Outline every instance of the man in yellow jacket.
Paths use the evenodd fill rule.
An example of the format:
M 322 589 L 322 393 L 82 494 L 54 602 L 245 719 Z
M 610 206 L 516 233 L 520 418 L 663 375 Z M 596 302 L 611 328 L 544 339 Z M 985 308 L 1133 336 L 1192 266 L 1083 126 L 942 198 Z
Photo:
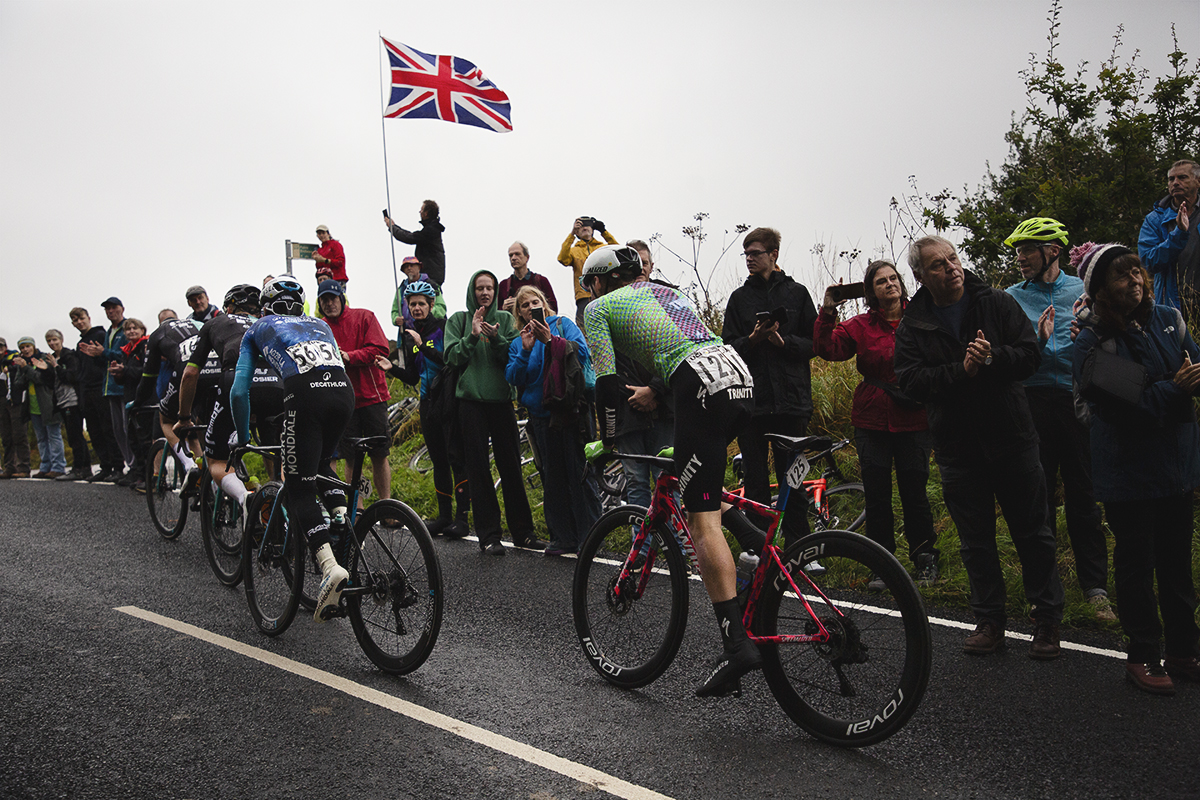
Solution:
M 607 231 L 603 222 L 591 216 L 582 216 L 575 219 L 573 227 L 563 244 L 558 257 L 560 263 L 573 269 L 573 282 L 577 311 L 575 321 L 583 329 L 583 311 L 592 298 L 588 291 L 582 288 L 579 282 L 584 264 L 591 253 L 605 244 L 615 245 L 619 242 Z M 601 242 L 592 237 L 595 232 L 601 234 L 606 242 Z

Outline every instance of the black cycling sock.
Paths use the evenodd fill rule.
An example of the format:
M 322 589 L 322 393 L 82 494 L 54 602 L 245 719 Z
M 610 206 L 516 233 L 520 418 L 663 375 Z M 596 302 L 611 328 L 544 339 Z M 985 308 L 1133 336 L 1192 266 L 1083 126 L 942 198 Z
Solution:
M 721 524 L 733 534 L 742 550 L 756 554 L 760 553 L 766 541 L 766 534 L 752 523 L 743 512 L 736 508 L 732 507 L 721 514 Z
M 726 652 L 733 652 L 747 637 L 742 621 L 742 611 L 735 597 L 726 601 L 714 602 L 713 606 L 721 633 L 723 645 Z

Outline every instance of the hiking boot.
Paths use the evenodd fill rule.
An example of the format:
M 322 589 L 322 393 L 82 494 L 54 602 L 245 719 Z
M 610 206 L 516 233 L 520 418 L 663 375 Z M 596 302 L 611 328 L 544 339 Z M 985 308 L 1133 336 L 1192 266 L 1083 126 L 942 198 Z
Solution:
M 98 483 L 107 481 L 112 474 L 111 470 L 102 467 L 99 471 L 85 478 L 86 481 L 90 483 Z
M 494 541 L 481 548 L 484 554 L 496 556 L 502 556 L 506 555 L 506 550 L 500 541 Z
M 440 517 L 433 519 L 424 519 L 423 522 L 431 536 L 437 536 L 442 534 L 444 530 L 452 524 L 452 520 L 447 517 Z
M 1029 650 L 1029 657 L 1038 660 L 1051 660 L 1059 657 L 1061 653 L 1059 638 L 1059 624 L 1047 621 L 1041 621 L 1036 623 L 1035 629 Z
M 1095 613 L 1097 619 L 1101 621 L 1110 622 L 1115 622 L 1117 618 L 1113 610 L 1112 605 L 1106 594 L 1097 594 L 1087 598 L 1088 603 Z
M 1126 662 L 1126 679 L 1140 690 L 1156 695 L 1169 696 L 1174 695 L 1176 690 L 1173 682 L 1161 664 L 1157 660 L 1143 664 L 1132 662 Z
M 978 622 L 974 632 L 964 640 L 963 649 L 965 653 L 981 655 L 993 653 L 1004 644 L 1004 630 L 986 619 Z
M 1200 658 L 1194 656 L 1187 658 L 1176 657 L 1167 655 L 1164 660 L 1164 666 L 1167 673 L 1173 678 L 1200 683 Z
M 349 574 L 345 568 L 335 564 L 324 575 L 317 595 L 317 599 L 313 617 L 315 622 L 325 622 L 329 617 L 325 615 L 336 609 L 342 592 L 348 580 Z
M 940 579 L 940 574 L 937 562 L 937 556 L 931 553 L 919 554 L 916 558 L 916 568 L 913 576 L 915 583 L 919 586 L 930 586 L 936 584 Z
M 711 665 L 707 676 L 695 693 L 697 697 L 731 696 L 741 696 L 740 677 L 750 671 L 759 668 L 762 663 L 762 657 L 757 647 L 747 639 L 742 639 L 732 652 L 724 651 Z
M 466 521 L 462 520 L 455 520 L 443 529 L 442 534 L 445 538 L 460 539 L 469 535 L 470 530 Z
M 57 473 L 52 474 L 48 471 L 39 470 L 31 475 L 32 478 L 37 479 L 50 479 L 57 476 Z
M 884 580 L 877 574 L 873 574 L 867 585 L 868 590 L 872 592 L 883 592 L 887 590 L 887 586 Z

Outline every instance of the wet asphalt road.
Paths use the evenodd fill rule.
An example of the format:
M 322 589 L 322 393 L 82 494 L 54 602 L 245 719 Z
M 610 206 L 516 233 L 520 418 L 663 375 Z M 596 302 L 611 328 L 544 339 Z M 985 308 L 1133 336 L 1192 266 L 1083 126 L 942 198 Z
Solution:
M 707 660 L 720 644 L 698 585 L 686 641 L 674 664 L 659 681 L 635 693 L 613 689 L 596 676 L 581 655 L 571 624 L 569 589 L 574 562 L 514 551 L 504 558 L 482 556 L 473 542 L 436 541 L 445 574 L 446 612 L 437 648 L 422 669 L 404 678 L 386 677 L 365 660 L 345 619 L 321 626 L 301 618 L 278 640 L 254 631 L 242 592 L 217 585 L 204 559 L 195 518 L 177 542 L 160 540 L 149 521 L 143 497 L 118 487 L 8 480 L 0 484 L 0 529 L 5 551 L 0 585 L 0 798 L 21 798 L 604 798 L 611 794 L 279 668 L 114 609 L 135 606 L 312 667 L 673 798 L 925 797 L 1038 798 L 1154 796 L 1164 798 L 1200 797 L 1200 685 L 1183 685 L 1175 698 L 1151 698 L 1123 684 L 1119 659 L 1072 651 L 1056 662 L 1034 663 L 1017 642 L 993 657 L 973 658 L 960 654 L 961 630 L 934 625 L 935 659 L 931 686 L 918 713 L 903 731 L 878 746 L 855 752 L 822 745 L 794 726 L 779 710 L 760 676 L 749 677 L 742 699 L 698 700 L 691 695 Z M 1107 649 L 1118 646 L 1112 636 L 1069 634 L 1064 637 Z M 964 617 L 931 608 L 931 616 Z

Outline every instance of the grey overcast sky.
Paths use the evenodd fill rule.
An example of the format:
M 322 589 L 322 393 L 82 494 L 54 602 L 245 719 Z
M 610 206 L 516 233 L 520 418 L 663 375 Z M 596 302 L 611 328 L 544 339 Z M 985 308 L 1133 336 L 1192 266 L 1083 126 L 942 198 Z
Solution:
M 229 286 L 284 271 L 284 240 L 313 242 L 315 225 L 325 222 L 347 252 L 351 304 L 373 309 L 392 337 L 393 257 L 379 211 L 389 204 L 396 219 L 411 229 L 423 198 L 438 200 L 446 230 L 449 310 L 462 308 L 467 278 L 480 267 L 507 274 L 506 249 L 517 238 L 529 244 L 532 269 L 549 276 L 560 299 L 571 296 L 570 271 L 554 259 L 576 215 L 595 214 L 622 240 L 659 234 L 673 250 L 686 247 L 680 230 L 698 210 L 711 214 L 701 261 L 712 265 L 726 230 L 738 223 L 774 226 L 783 232 L 782 266 L 820 295 L 810 251 L 815 242 L 870 252 L 883 243 L 889 198 L 906 192 L 910 174 L 927 190 L 977 185 L 987 165 L 1003 162 L 1010 115 L 1025 104 L 1019 73 L 1032 52 L 1045 55 L 1048 2 L 646 2 L 270 2 L 0 0 L 1 242 L 0 334 L 14 347 L 16 336 L 69 328 L 68 309 L 82 304 L 104 323 L 100 302 L 113 293 L 150 326 L 163 306 L 185 311 L 185 287 L 201 282 L 218 304 Z M 502 134 L 430 120 L 381 120 L 379 33 L 428 53 L 457 55 L 475 62 L 512 100 L 514 133 Z M 1087 58 L 1093 75 L 1122 22 L 1126 48 L 1157 76 L 1166 71 L 1172 21 L 1190 58 L 1200 57 L 1200 2 L 1066 2 L 1061 17 L 1060 59 L 1069 66 Z M 715 282 L 729 290 L 745 275 L 741 258 L 726 257 Z M 677 262 L 662 248 L 655 257 L 668 276 L 679 276 Z M 312 261 L 295 266 L 308 291 L 315 291 Z M 397 242 L 396 261 L 412 252 Z

